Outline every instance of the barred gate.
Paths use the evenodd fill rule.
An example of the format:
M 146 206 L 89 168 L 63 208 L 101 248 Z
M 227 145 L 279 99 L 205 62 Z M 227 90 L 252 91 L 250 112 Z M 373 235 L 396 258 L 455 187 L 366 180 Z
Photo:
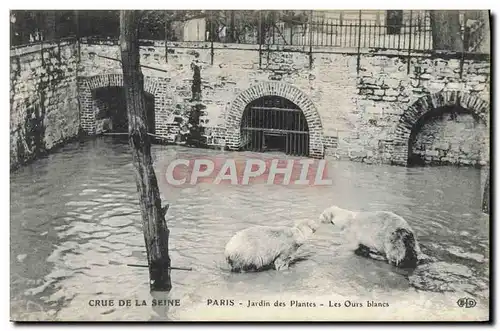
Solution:
M 267 96 L 258 99 L 247 105 L 243 114 L 241 129 L 241 133 L 242 149 L 259 152 L 274 151 L 280 151 L 289 155 L 304 156 L 309 156 L 309 131 L 306 119 L 301 109 L 292 102 L 282 97 L 271 96 Z

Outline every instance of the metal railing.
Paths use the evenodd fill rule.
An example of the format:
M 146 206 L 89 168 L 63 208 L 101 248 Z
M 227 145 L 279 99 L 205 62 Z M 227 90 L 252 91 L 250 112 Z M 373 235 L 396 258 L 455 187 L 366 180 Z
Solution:
M 331 20 L 325 22 L 308 24 L 304 26 L 300 26 L 286 27 L 282 24 L 278 24 L 273 28 L 270 36 L 267 36 L 265 44 L 275 45 L 320 46 L 324 47 L 355 48 L 359 47 L 364 48 L 376 48 L 405 50 L 409 48 L 413 50 L 432 50 L 432 36 L 430 27 L 423 27 L 419 25 L 381 25 L 373 23 Z
M 140 23 L 140 39 L 170 41 L 190 41 L 218 43 L 252 44 L 265 46 L 278 45 L 313 47 L 402 50 L 411 52 L 418 51 L 433 51 L 432 29 L 428 11 L 398 11 L 303 11 L 299 14 L 288 15 L 286 11 L 201 11 L 197 16 L 191 13 L 183 23 L 178 12 L 166 11 L 147 11 Z M 119 36 L 119 11 L 11 11 L 11 46 L 30 44 L 42 41 L 49 41 L 72 37 L 102 40 L 106 39 L 117 40 Z M 479 20 L 465 20 L 463 13 L 460 22 L 464 45 L 463 49 L 450 51 L 463 52 L 476 52 L 485 35 L 484 23 Z
M 30 44 L 38 43 L 43 41 L 48 42 L 71 38 L 77 36 L 77 25 L 75 21 L 75 11 L 42 11 L 38 10 L 26 11 L 17 10 L 10 12 L 10 41 L 11 47 Z

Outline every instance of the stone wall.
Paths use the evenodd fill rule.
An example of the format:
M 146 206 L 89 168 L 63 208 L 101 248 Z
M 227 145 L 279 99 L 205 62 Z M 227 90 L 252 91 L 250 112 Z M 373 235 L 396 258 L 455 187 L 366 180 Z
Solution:
M 436 108 L 459 105 L 481 120 L 489 128 L 489 105 L 490 67 L 489 58 L 476 56 L 462 61 L 455 56 L 414 54 L 408 62 L 408 53 L 363 51 L 358 57 L 357 49 L 324 48 L 314 47 L 310 53 L 308 48 L 299 47 L 222 44 L 196 43 L 173 43 L 155 42 L 140 49 L 145 81 L 145 91 L 154 97 L 155 133 L 172 142 L 186 142 L 194 130 L 203 136 L 204 145 L 236 149 L 242 144 L 239 126 L 243 110 L 249 102 L 259 97 L 270 94 L 286 98 L 298 105 L 304 113 L 310 130 L 310 156 L 326 155 L 342 159 L 371 163 L 378 162 L 405 165 L 409 157 L 408 144 L 411 135 L 427 141 L 441 128 L 452 137 L 465 122 L 451 127 L 430 123 L 420 135 L 414 130 L 418 119 Z M 29 46 L 11 50 L 11 166 L 15 167 L 77 135 L 79 128 L 89 134 L 99 133 L 103 127 L 96 110 L 107 107 L 94 95 L 96 89 L 123 85 L 119 48 L 116 42 L 87 43 L 84 39 L 79 45 L 69 42 Z M 471 139 L 477 139 L 481 150 L 458 157 L 458 164 L 489 163 L 489 131 L 477 124 L 467 135 L 471 138 L 456 137 L 462 151 Z M 437 147 L 426 148 L 427 159 L 433 160 Z
M 78 94 L 76 81 L 77 69 L 78 49 L 74 42 L 62 42 L 58 44 L 47 44 L 28 46 L 11 50 L 10 61 L 10 166 L 13 169 L 43 154 L 77 135 L 79 130 L 79 119 Z
M 488 132 L 486 125 L 470 114 L 458 114 L 451 112 L 446 112 L 439 116 L 428 120 L 416 134 L 410 143 L 412 156 L 418 164 L 435 165 L 485 165 L 483 152 L 489 148 L 486 137 L 484 137 Z
M 205 43 L 195 44 L 169 43 L 167 57 L 165 57 L 165 45 L 158 41 L 155 46 L 141 47 L 141 63 L 146 66 L 157 68 L 161 71 L 143 67 L 143 74 L 148 78 L 163 77 L 167 82 L 167 88 L 165 92 L 165 107 L 156 113 L 156 134 L 167 136 L 173 142 L 186 123 L 191 106 L 193 75 L 193 64 L 200 67 L 202 87 L 201 92 L 201 101 L 205 108 L 200 119 L 205 132 L 207 145 L 237 145 L 239 140 L 239 129 L 231 128 L 227 125 L 233 103 L 240 94 L 259 84 L 276 83 L 293 87 L 285 89 L 284 93 L 298 91 L 296 97 L 311 106 L 311 113 L 317 112 L 317 120 L 313 123 L 309 123 L 309 128 L 318 133 L 311 141 L 322 148 L 332 150 L 336 148 L 338 127 L 349 126 L 349 112 L 353 111 L 356 88 L 356 58 L 350 55 L 340 54 L 333 55 L 315 54 L 311 57 L 301 49 L 291 49 L 279 52 L 262 50 L 259 62 L 259 45 L 215 45 L 212 58 L 210 45 Z M 121 70 L 119 62 L 110 58 L 118 59 L 120 55 L 118 45 L 97 45 L 81 44 L 82 67 L 80 77 L 88 76 L 118 74 Z M 317 64 L 310 69 L 310 61 Z M 284 97 L 294 98 L 287 93 Z M 324 151 L 318 151 L 322 156 Z
M 412 56 L 408 66 L 408 53 L 365 52 L 358 58 L 356 50 L 344 49 L 313 48 L 313 54 L 300 47 L 274 48 L 270 51 L 264 46 L 260 51 L 258 45 L 241 45 L 215 44 L 212 50 L 209 43 L 170 43 L 156 42 L 150 46 L 141 46 L 141 62 L 146 80 L 162 79 L 165 89 L 156 93 L 163 101 L 155 103 L 156 133 L 176 142 L 188 128 L 188 119 L 192 108 L 194 67 L 200 68 L 201 94 L 199 102 L 203 105 L 200 120 L 207 144 L 237 148 L 241 142 L 238 124 L 241 109 L 265 91 L 272 91 L 296 103 L 302 102 L 301 109 L 309 113 L 308 122 L 312 131 L 311 150 L 341 159 L 371 163 L 375 162 L 405 164 L 408 157 L 408 141 L 417 119 L 431 109 L 457 103 L 485 120 L 489 121 L 489 100 L 490 66 L 487 58 L 466 58 L 462 67 L 459 59 L 443 55 L 439 57 L 420 54 Z M 111 43 L 107 45 L 82 44 L 80 78 L 121 74 L 121 69 L 118 60 L 120 56 L 118 46 Z M 489 155 L 484 151 L 480 161 L 489 161 Z M 356 72 L 358 59 L 360 71 Z
M 347 139 L 339 140 L 339 149 L 343 151 L 355 151 L 348 158 L 361 161 L 406 164 L 408 153 L 408 140 L 419 118 L 428 112 L 439 108 L 458 104 L 487 123 L 489 116 L 489 102 L 490 66 L 488 61 L 484 59 L 464 61 L 462 76 L 460 78 L 460 60 L 452 58 L 445 59 L 428 57 L 412 58 L 409 67 L 405 56 L 392 56 L 372 54 L 360 58 L 361 68 L 358 80 L 359 96 L 357 100 L 357 128 L 350 133 L 346 132 Z M 489 143 L 488 131 L 477 125 L 476 130 L 483 132 L 487 143 Z M 482 154 L 488 162 L 489 158 L 487 150 L 482 150 Z M 358 137 L 358 132 L 363 132 L 362 138 Z M 473 163 L 471 158 L 465 164 Z

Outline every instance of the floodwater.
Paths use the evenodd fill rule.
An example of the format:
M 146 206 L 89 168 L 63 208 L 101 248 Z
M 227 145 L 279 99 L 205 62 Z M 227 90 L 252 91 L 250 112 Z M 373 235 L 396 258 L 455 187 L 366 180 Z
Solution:
M 15 320 L 255 320 L 285 320 L 304 319 L 327 320 L 425 320 L 488 319 L 489 257 L 489 218 L 480 211 L 480 170 L 450 167 L 412 168 L 373 165 L 327 160 L 333 185 L 293 187 L 277 185 L 202 185 L 162 189 L 162 198 L 170 204 L 167 220 L 170 231 L 170 250 L 173 267 L 192 267 L 192 271 L 172 270 L 172 290 L 169 294 L 149 293 L 147 268 L 131 267 L 126 264 L 146 264 L 146 258 L 133 169 L 128 144 L 109 138 L 100 138 L 90 141 L 69 144 L 58 152 L 11 173 L 11 265 L 11 318 Z M 297 220 L 317 218 L 321 211 L 332 204 L 355 210 L 391 210 L 406 218 L 416 233 L 424 252 L 437 261 L 449 263 L 451 272 L 459 265 L 458 291 L 442 293 L 416 289 L 410 285 L 407 273 L 382 262 L 359 257 L 344 248 L 345 240 L 333 226 L 325 225 L 298 251 L 302 259 L 285 272 L 267 271 L 258 273 L 236 274 L 228 272 L 223 261 L 224 246 L 236 231 L 255 225 L 291 225 Z M 152 152 L 157 164 L 180 157 L 253 156 L 251 152 L 228 152 L 155 145 Z M 152 306 L 152 298 L 178 300 L 179 306 Z M 473 298 L 478 304 L 473 308 L 459 308 L 456 302 L 463 297 Z M 249 300 L 268 302 L 270 307 L 246 307 Z M 368 301 L 386 302 L 388 308 L 367 307 Z M 119 306 L 119 300 L 130 300 L 130 306 Z M 208 299 L 217 301 L 218 306 L 207 305 Z M 342 307 L 331 308 L 337 301 Z M 92 306 L 99 299 L 102 306 Z M 282 301 L 287 307 L 275 306 Z

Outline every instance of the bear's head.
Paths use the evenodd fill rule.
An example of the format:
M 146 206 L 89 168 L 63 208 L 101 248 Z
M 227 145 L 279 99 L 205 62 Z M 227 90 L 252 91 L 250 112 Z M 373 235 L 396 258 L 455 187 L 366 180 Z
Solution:
M 320 223 L 330 223 L 333 225 L 339 226 L 342 229 L 344 229 L 348 222 L 352 220 L 353 216 L 353 212 L 341 208 L 336 206 L 331 206 L 323 211 L 320 217 Z

